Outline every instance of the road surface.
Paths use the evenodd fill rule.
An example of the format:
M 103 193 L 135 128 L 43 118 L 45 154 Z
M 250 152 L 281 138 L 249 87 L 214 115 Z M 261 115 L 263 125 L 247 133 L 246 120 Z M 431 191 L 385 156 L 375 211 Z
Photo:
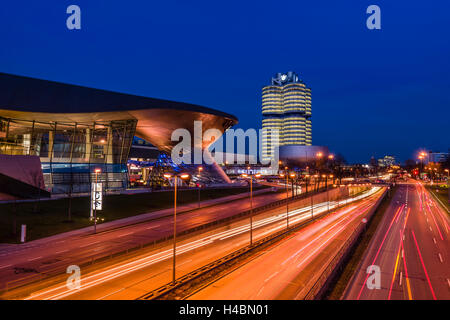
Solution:
M 112 254 L 169 236 L 173 234 L 172 215 L 173 209 L 167 209 L 151 213 L 154 218 L 143 222 L 131 224 L 99 232 L 93 235 L 93 230 L 81 232 L 76 231 L 30 242 L 23 244 L 1 246 L 0 251 L 0 291 L 8 284 L 13 285 L 15 281 L 41 273 L 45 274 L 56 270 L 65 269 L 68 265 L 85 263 L 93 258 Z M 248 197 L 185 212 L 177 215 L 177 228 L 179 232 L 248 210 L 250 205 Z M 255 196 L 253 200 L 254 208 L 285 198 L 285 193 L 275 193 L 271 193 Z
M 320 219 L 286 239 L 282 243 L 267 250 L 261 255 L 190 296 L 189 299 L 200 300 L 226 300 L 231 299 L 244 300 L 303 299 L 330 261 L 346 240 L 367 215 L 382 193 L 379 189 L 375 194 L 358 203 L 350 205 Z
M 27 287 L 25 298 L 34 299 L 134 299 L 171 281 L 172 269 L 172 252 L 171 245 L 169 244 L 159 249 L 147 252 L 124 261 L 117 259 L 105 266 L 100 265 L 82 270 L 82 284 L 80 290 L 72 290 L 66 287 L 65 281 L 56 285 L 39 288 L 39 284 Z M 249 243 L 249 219 L 244 219 L 223 227 L 194 236 L 182 241 L 177 244 L 177 278 L 244 246 Z M 253 234 L 255 240 L 286 227 L 286 212 L 284 208 L 277 208 L 256 216 L 253 222 L 254 229 Z M 308 220 L 311 216 L 310 206 L 298 208 L 292 207 L 289 212 L 290 224 Z M 326 202 L 314 204 L 314 213 L 316 214 L 327 211 L 328 207 Z M 354 198 L 352 202 L 368 196 L 378 188 L 374 188 L 366 194 Z M 330 203 L 330 209 L 338 204 L 334 201 Z M 9 295 L 15 295 L 13 290 Z
M 406 183 L 400 185 L 376 232 L 369 245 L 362 261 L 344 295 L 344 299 L 385 300 L 407 300 L 450 299 L 450 267 L 449 216 L 419 182 L 411 180 Z M 380 269 L 380 283 L 379 290 L 373 272 L 365 273 L 370 265 L 377 265 Z

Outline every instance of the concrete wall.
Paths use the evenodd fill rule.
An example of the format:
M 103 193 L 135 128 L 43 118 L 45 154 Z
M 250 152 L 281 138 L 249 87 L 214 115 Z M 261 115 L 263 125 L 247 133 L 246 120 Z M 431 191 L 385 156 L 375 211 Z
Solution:
M 0 155 L 0 200 L 10 200 L 20 198 L 50 197 L 50 195 L 45 189 L 43 174 L 42 172 L 40 158 L 36 156 L 8 155 Z

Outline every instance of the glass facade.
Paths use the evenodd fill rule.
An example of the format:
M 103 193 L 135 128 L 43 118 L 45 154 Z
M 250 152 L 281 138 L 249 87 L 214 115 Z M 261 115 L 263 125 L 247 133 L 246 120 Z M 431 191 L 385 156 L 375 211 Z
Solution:
M 103 182 L 104 190 L 113 190 L 126 188 L 128 183 L 127 160 L 136 127 L 137 120 L 132 119 L 103 122 L 77 123 L 51 122 L 43 122 L 8 118 L 0 117 L 0 154 L 15 155 L 33 155 L 40 156 L 46 189 L 53 193 L 70 193 L 89 192 L 91 184 L 95 179 L 95 168 L 102 171 L 98 176 L 99 182 Z

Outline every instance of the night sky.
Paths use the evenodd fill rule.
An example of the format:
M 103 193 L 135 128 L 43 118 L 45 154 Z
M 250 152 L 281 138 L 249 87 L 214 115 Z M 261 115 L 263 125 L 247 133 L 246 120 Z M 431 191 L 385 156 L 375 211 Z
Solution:
M 368 162 L 371 156 L 380 157 L 390 153 L 402 161 L 416 156 L 417 150 L 423 148 L 446 152 L 450 146 L 450 2 L 446 0 L 420 1 L 242 1 L 131 1 L 70 0 L 24 1 L 3 1 L 0 10 L 0 71 L 128 93 L 198 104 L 217 109 L 236 115 L 240 121 L 238 128 L 261 128 L 261 90 L 276 72 L 296 71 L 312 91 L 313 145 L 327 145 L 334 153 L 341 153 L 350 162 Z M 367 30 L 366 25 L 366 7 L 375 3 L 381 7 L 381 30 Z M 72 4 L 81 6 L 81 30 L 67 30 L 66 25 L 66 8 Z

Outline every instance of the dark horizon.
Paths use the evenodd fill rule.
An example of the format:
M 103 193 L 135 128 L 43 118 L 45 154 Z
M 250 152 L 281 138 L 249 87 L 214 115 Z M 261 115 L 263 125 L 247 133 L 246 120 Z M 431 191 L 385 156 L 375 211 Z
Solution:
M 329 1 L 325 3 L 301 3 L 297 1 L 254 3 L 229 2 L 225 5 L 203 1 L 191 2 L 130 4 L 114 1 L 92 3 L 84 0 L 75 2 L 82 9 L 82 30 L 68 30 L 65 25 L 67 1 L 25 4 L 20 1 L 4 4 L 0 16 L 1 35 L 3 43 L 0 53 L 0 72 L 15 74 L 126 93 L 201 105 L 235 115 L 239 120 L 238 128 L 261 128 L 261 88 L 269 83 L 275 72 L 295 71 L 312 91 L 312 139 L 314 145 L 327 145 L 332 152 L 341 154 L 351 163 L 368 163 L 372 156 L 394 155 L 400 163 L 415 158 L 420 149 L 447 152 L 449 147 L 448 134 L 450 98 L 447 93 L 450 87 L 450 43 L 447 36 L 450 30 L 447 14 L 450 4 L 443 1 L 428 3 L 411 1 L 405 4 L 380 1 L 382 30 L 368 30 L 365 25 L 367 2 L 343 5 Z

